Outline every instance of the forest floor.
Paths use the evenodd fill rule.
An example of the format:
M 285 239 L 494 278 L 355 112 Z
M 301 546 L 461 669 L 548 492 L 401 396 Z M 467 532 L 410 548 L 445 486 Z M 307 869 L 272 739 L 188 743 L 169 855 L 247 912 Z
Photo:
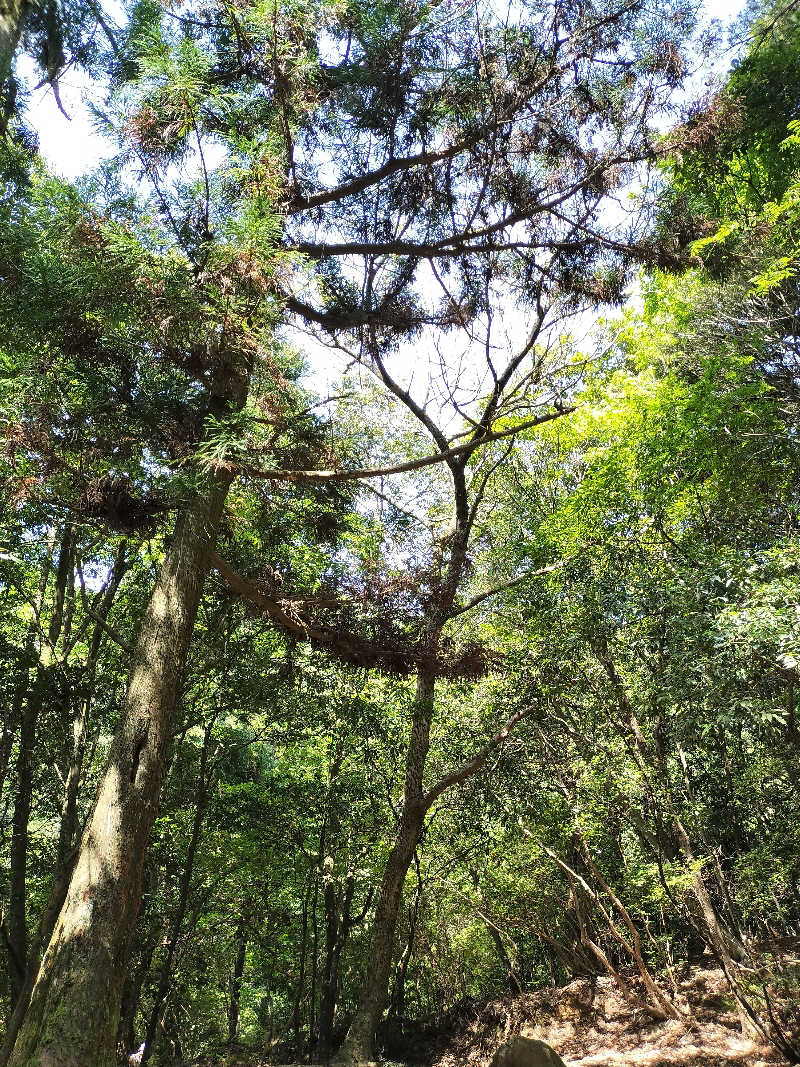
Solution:
M 688 1015 L 682 1020 L 655 1021 L 642 1009 L 632 1008 L 609 978 L 580 979 L 563 988 L 499 999 L 461 1011 L 461 1018 L 453 1018 L 449 1029 L 420 1060 L 431 1067 L 486 1067 L 498 1047 L 517 1033 L 547 1041 L 561 1056 L 568 1067 L 745 1067 L 765 1067 L 786 1062 L 782 1056 L 757 1039 L 743 1036 L 740 1020 L 720 969 L 712 967 L 694 967 L 678 984 L 677 1005 Z
M 707 965 L 684 969 L 678 981 L 676 1003 L 686 1017 L 679 1020 L 654 1021 L 644 1010 L 631 1005 L 609 978 L 579 979 L 564 987 L 458 1005 L 434 1024 L 397 1026 L 390 1023 L 384 1028 L 385 1067 L 487 1067 L 498 1047 L 518 1033 L 548 1042 L 561 1056 L 568 1067 L 770 1067 L 787 1062 L 781 1055 L 756 1038 L 744 1036 L 734 1002 L 720 969 Z M 222 1059 L 213 1058 L 195 1062 L 190 1067 L 267 1067 L 269 1061 L 243 1049 Z

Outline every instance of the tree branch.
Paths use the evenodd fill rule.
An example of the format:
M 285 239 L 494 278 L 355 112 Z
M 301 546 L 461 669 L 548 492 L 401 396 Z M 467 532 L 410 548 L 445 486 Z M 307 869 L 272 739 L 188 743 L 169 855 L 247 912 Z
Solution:
M 532 706 L 515 713 L 505 725 L 472 760 L 447 774 L 426 793 L 423 799 L 424 809 L 428 811 L 438 797 L 453 786 L 464 781 L 479 771 L 491 753 L 503 743 L 518 723 L 534 710 Z
M 565 559 L 548 566 L 528 572 L 518 577 L 499 584 L 477 595 L 463 605 L 455 606 L 450 615 L 451 619 L 466 613 L 487 599 L 502 591 L 512 588 L 531 578 L 554 572 L 566 565 L 569 559 Z
M 241 576 L 217 552 L 211 552 L 210 564 L 221 576 L 231 591 L 240 598 L 252 604 L 269 617 L 280 630 L 290 634 L 297 640 L 310 643 L 326 649 L 343 661 L 357 666 L 376 668 L 403 675 L 417 669 L 420 659 L 420 654 L 411 642 L 393 647 L 384 647 L 353 634 L 323 626 L 314 625 L 310 620 L 291 614 L 287 609 L 286 602 L 269 597 L 250 582 Z
M 523 431 L 537 427 L 576 410 L 577 405 L 569 405 L 519 423 L 505 430 L 485 433 L 476 440 L 418 459 L 386 467 L 369 468 L 357 470 L 261 470 L 254 468 L 242 468 L 242 473 L 254 478 L 295 483 L 316 483 L 332 481 L 354 481 L 415 471 L 466 453 L 470 453 L 487 444 L 507 438 Z

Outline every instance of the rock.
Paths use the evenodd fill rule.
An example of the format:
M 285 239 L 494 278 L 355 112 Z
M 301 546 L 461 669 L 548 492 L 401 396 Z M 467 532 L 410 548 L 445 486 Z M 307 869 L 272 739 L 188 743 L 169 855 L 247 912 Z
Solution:
M 517 1036 L 502 1046 L 497 1051 L 491 1062 L 490 1067 L 566 1067 L 562 1059 L 549 1045 L 542 1041 L 522 1036 Z

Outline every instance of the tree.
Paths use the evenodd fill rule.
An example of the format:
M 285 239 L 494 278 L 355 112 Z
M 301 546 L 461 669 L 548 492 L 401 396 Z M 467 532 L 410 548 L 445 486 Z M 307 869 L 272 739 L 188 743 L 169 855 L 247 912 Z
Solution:
M 505 24 L 479 9 L 476 20 L 436 19 L 427 8 L 199 9 L 196 17 L 173 19 L 145 2 L 136 8 L 119 62 L 117 102 L 129 105 L 119 130 L 126 155 L 153 187 L 144 202 L 112 179 L 83 197 L 34 175 L 30 207 L 6 206 L 3 258 L 5 342 L 21 365 L 15 426 L 19 471 L 29 493 L 54 494 L 85 516 L 101 516 L 134 529 L 166 511 L 177 511 L 175 529 L 141 627 L 125 703 L 68 893 L 11 1061 L 110 1062 L 124 971 L 140 896 L 144 848 L 155 817 L 175 705 L 205 576 L 234 474 L 267 481 L 311 482 L 358 476 L 358 471 L 309 472 L 286 444 L 298 406 L 286 400 L 271 334 L 278 304 L 343 341 L 420 420 L 452 478 L 453 527 L 426 548 L 432 568 L 428 602 L 396 650 L 400 662 L 417 673 L 405 795 L 395 843 L 378 898 L 367 984 L 348 1050 L 368 1053 L 384 999 L 399 895 L 428 807 L 460 769 L 425 790 L 423 778 L 444 627 L 466 607 L 455 600 L 467 569 L 469 538 L 496 455 L 490 452 L 469 497 L 467 477 L 478 449 L 560 410 L 541 413 L 536 347 L 548 316 L 561 302 L 618 298 L 626 259 L 651 252 L 641 236 L 605 223 L 601 205 L 653 151 L 647 112 L 660 106 L 684 73 L 681 46 L 691 20 L 680 8 L 655 19 L 631 4 L 600 13 L 590 5 L 538 7 Z M 426 328 L 480 330 L 488 344 L 490 385 L 465 441 L 453 443 L 386 365 L 395 343 Z M 502 372 L 494 371 L 492 315 L 501 279 L 534 308 L 532 336 Z M 302 255 L 313 263 L 314 288 L 298 296 L 302 275 L 287 260 Z M 351 660 L 374 664 L 374 645 L 349 642 Z M 226 149 L 216 173 L 208 167 L 214 140 Z M 173 181 L 177 164 L 196 169 L 186 186 Z M 105 1007 L 76 1027 L 96 1001 Z M 341 651 L 342 642 L 328 628 L 323 635 Z M 265 454 L 287 461 L 265 469 Z M 66 411 L 58 388 L 68 380 Z M 442 295 L 425 299 L 434 281 Z M 38 376 L 43 360 L 55 374 Z

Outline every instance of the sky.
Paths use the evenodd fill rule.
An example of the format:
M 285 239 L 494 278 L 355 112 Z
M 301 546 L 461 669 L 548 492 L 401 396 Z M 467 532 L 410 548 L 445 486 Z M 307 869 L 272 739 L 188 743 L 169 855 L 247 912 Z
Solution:
M 70 70 L 61 81 L 61 101 L 69 119 L 58 109 L 51 89 L 46 87 L 35 92 L 28 105 L 27 120 L 38 134 L 41 152 L 52 171 L 71 181 L 93 171 L 103 159 L 113 154 L 114 146 L 99 134 L 90 109 L 92 101 L 99 106 L 103 103 L 104 86 L 89 79 L 78 71 Z M 307 361 L 307 385 L 322 397 L 336 393 L 343 368 L 342 360 L 312 337 L 304 335 L 289 337 L 305 354 Z M 393 362 L 392 370 L 424 405 L 437 375 L 439 358 L 433 350 L 427 353 L 427 365 L 418 344 L 402 351 Z M 704 0 L 705 19 L 719 19 L 725 24 L 740 13 L 746 0 Z M 724 74 L 729 64 L 729 56 L 723 55 L 715 68 L 699 71 L 692 80 L 707 81 L 711 76 Z M 575 343 L 580 344 L 580 336 L 590 331 L 592 323 L 588 320 L 572 325 Z M 510 314 L 508 327 L 516 337 L 527 324 L 516 315 Z M 470 362 L 465 353 L 456 357 L 456 363 Z M 33 75 L 32 64 L 20 72 Z M 120 2 L 120 0 L 106 0 L 106 4 Z M 416 373 L 425 364 L 428 369 Z M 660 0 L 650 0 L 657 5 Z
M 103 158 L 112 153 L 113 147 L 97 132 L 89 105 L 93 102 L 102 104 L 102 86 L 92 83 L 84 74 L 69 70 L 61 81 L 61 99 L 70 121 L 58 110 L 51 88 L 45 87 L 34 92 L 27 113 L 28 122 L 37 132 L 42 154 L 53 171 L 68 179 L 74 179 L 93 170 Z M 737 15 L 744 6 L 744 0 L 706 0 L 704 7 L 707 17 L 728 21 Z M 33 69 L 23 61 L 20 72 L 26 75 Z

